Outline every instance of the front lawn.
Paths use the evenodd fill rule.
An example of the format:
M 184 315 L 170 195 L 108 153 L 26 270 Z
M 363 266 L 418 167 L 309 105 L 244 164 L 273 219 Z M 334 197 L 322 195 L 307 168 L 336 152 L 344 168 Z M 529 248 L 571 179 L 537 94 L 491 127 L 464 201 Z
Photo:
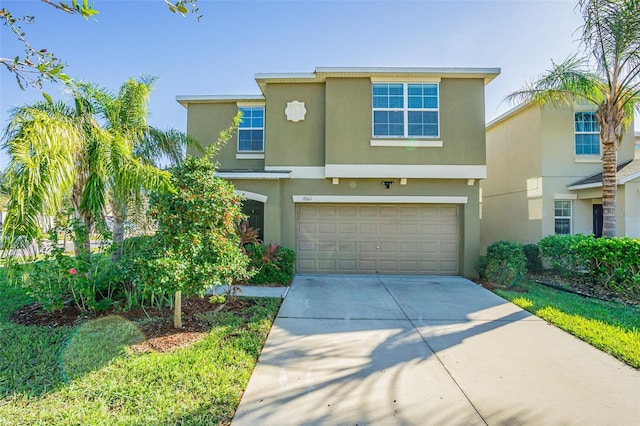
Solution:
M 88 320 L 77 326 L 65 327 L 24 326 L 9 321 L 10 314 L 30 302 L 22 290 L 7 286 L 3 271 L 0 267 L 0 425 L 92 425 L 115 424 L 158 425 L 181 424 L 216 425 L 230 422 L 280 304 L 280 299 L 255 299 L 239 312 L 201 313 L 197 320 L 211 325 L 210 330 L 194 343 L 165 353 L 154 351 L 143 345 L 145 337 L 141 331 L 144 320 L 130 320 L 117 316 Z
M 513 290 L 495 289 L 495 293 L 516 304 L 524 309 L 623 361 L 633 367 L 640 368 L 640 307 L 590 298 L 550 288 L 531 281 L 525 281 Z

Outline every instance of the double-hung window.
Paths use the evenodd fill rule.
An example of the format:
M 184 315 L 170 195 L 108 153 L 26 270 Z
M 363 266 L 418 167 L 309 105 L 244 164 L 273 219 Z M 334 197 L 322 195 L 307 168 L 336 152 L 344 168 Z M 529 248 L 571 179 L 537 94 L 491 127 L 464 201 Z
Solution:
M 576 155 L 600 155 L 600 140 L 599 136 L 600 130 L 597 121 L 595 112 L 575 112 L 575 117 L 574 121 L 575 125 L 575 151 Z
M 572 224 L 572 204 L 571 200 L 554 200 L 554 214 L 555 234 L 564 235 L 571 234 Z
M 373 120 L 373 137 L 380 137 L 403 138 L 416 137 L 432 138 L 439 136 L 439 87 L 437 83 L 374 83 L 372 90 Z
M 238 130 L 238 152 L 253 152 L 260 153 L 264 152 L 264 107 L 260 106 L 261 107 L 240 107 L 239 110 L 242 114 L 242 120 L 239 125 Z

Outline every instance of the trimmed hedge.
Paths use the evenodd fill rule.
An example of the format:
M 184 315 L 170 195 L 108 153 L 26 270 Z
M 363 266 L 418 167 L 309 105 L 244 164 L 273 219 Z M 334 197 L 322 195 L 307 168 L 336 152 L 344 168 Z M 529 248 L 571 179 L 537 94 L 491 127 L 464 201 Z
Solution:
M 563 275 L 578 279 L 587 280 L 590 285 L 603 288 L 617 295 L 634 300 L 640 300 L 640 239 L 634 239 L 626 237 L 602 238 L 580 235 L 568 235 L 566 236 L 550 236 L 540 241 L 539 245 L 541 250 L 544 262 Z

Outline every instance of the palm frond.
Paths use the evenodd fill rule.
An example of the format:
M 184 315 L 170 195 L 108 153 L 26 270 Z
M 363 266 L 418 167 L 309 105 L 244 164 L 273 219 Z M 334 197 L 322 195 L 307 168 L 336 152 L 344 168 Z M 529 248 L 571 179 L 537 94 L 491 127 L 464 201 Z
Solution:
M 540 77 L 523 88 L 508 95 L 506 99 L 513 102 L 534 102 L 541 105 L 548 103 L 556 105 L 570 104 L 577 99 L 584 99 L 596 105 L 605 97 L 605 85 L 599 77 L 584 69 L 585 61 L 573 54 L 560 64 L 552 63 L 553 67 Z

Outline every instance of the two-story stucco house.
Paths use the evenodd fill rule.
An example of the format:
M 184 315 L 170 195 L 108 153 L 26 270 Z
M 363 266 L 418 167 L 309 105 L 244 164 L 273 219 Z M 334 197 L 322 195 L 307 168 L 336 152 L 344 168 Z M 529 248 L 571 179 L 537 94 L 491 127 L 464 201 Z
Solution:
M 257 74 L 255 78 L 261 94 L 246 96 L 178 96 L 177 100 L 188 109 L 187 132 L 205 144 L 215 140 L 221 129 L 228 127 L 238 110 L 243 112 L 243 120 L 234 139 L 221 150 L 219 175 L 230 180 L 246 198 L 246 208 L 254 225 L 264 229 L 263 240 L 294 248 L 297 254 L 296 272 L 303 273 L 474 275 L 479 252 L 480 236 L 479 211 L 479 181 L 486 176 L 485 151 L 485 86 L 499 74 L 500 69 L 436 68 L 318 68 L 311 74 Z
M 498 240 L 509 240 L 532 244 L 551 234 L 592 234 L 600 236 L 602 232 L 602 171 L 599 129 L 592 106 L 580 104 L 559 108 L 551 105 L 539 106 L 532 103 L 526 103 L 518 106 L 487 124 L 487 178 L 481 182 L 481 250 L 486 249 L 487 245 Z M 632 123 L 623 138 L 618 150 L 617 234 L 640 238 L 640 154 L 635 141 Z

